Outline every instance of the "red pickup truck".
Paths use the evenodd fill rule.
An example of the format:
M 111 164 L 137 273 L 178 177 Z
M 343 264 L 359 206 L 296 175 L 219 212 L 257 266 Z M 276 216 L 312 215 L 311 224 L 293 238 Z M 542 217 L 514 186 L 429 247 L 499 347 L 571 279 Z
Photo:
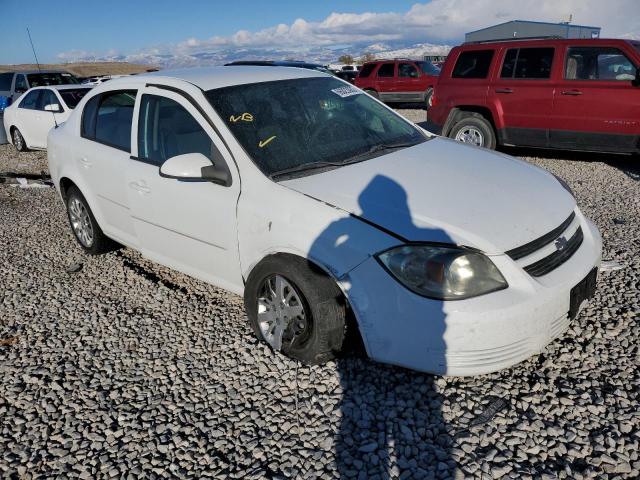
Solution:
M 432 98 L 432 105 L 428 113 L 428 129 L 460 141 L 490 148 L 506 145 L 622 153 L 640 153 L 640 42 L 614 39 L 537 39 L 533 40 L 509 40 L 486 43 L 468 43 L 453 49 L 445 62 Z
M 385 102 L 417 102 L 424 103 L 428 107 L 433 89 L 440 72 L 439 68 L 426 61 L 400 59 L 402 60 L 381 60 L 365 63 L 359 72 L 354 84 L 371 95 Z

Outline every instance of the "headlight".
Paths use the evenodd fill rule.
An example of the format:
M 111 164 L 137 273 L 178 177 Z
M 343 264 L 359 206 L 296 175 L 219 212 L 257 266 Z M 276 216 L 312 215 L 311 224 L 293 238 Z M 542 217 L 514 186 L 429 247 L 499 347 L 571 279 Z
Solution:
M 558 176 L 554 175 L 554 176 L 564 189 L 571 194 L 571 196 L 575 198 L 575 196 L 572 190 L 566 181 L 565 181 L 561 178 Z
M 465 248 L 434 245 L 408 245 L 395 247 L 376 256 L 384 267 L 403 285 L 418 295 L 441 300 L 456 300 L 470 298 L 506 288 L 508 284 L 490 259 L 481 253 Z

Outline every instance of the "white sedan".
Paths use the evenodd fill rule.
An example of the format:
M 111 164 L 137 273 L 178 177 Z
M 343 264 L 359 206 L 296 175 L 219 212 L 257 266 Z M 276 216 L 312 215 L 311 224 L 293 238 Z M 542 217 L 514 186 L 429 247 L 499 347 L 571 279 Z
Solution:
M 47 145 L 47 135 L 52 128 L 66 121 L 72 111 L 84 96 L 92 87 L 76 85 L 60 85 L 32 88 L 26 92 L 4 111 L 4 126 L 7 137 L 11 139 L 17 151 L 24 151 L 30 149 L 45 149 Z
M 257 337 L 284 354 L 309 364 L 327 361 L 348 347 L 349 329 L 359 334 L 371 359 L 438 374 L 463 375 L 486 373 L 513 365 L 538 352 L 565 330 L 595 290 L 602 240 L 595 226 L 582 214 L 568 186 L 547 171 L 507 156 L 428 134 L 354 86 L 321 72 L 292 68 L 227 66 L 142 75 L 109 81 L 90 92 L 63 126 L 50 131 L 48 157 L 50 172 L 66 208 L 73 233 L 85 252 L 99 254 L 122 245 L 141 251 L 149 259 L 244 296 L 248 320 Z

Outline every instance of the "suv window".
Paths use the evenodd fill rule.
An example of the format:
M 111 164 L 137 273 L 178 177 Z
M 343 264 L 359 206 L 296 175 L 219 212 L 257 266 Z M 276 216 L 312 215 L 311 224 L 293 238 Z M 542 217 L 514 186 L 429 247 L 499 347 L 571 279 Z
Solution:
M 16 90 L 14 91 L 24 91 L 28 90 L 28 86 L 24 75 L 21 74 L 16 76 L 15 85 L 14 89 Z
M 565 67 L 565 79 L 574 80 L 594 80 L 617 81 L 627 81 L 635 79 L 636 69 L 632 62 L 617 48 L 607 47 L 573 47 L 568 49 L 567 59 Z
M 3 73 L 1 74 L 0 75 L 0 91 L 7 91 L 11 90 L 11 85 L 13 78 L 14 74 L 12 73 Z
M 43 89 L 40 96 L 39 100 L 37 104 L 37 110 L 43 110 L 46 105 L 52 104 L 56 104 L 60 106 L 60 111 L 62 111 L 60 104 L 60 102 L 56 96 L 54 92 L 48 89 Z
M 124 90 L 108 92 L 90 99 L 85 106 L 83 113 L 81 133 L 83 137 L 126 151 L 130 151 L 132 120 L 137 90 Z
M 175 156 L 190 153 L 201 153 L 211 160 L 213 143 L 210 137 L 192 115 L 182 106 L 174 100 L 164 97 L 152 95 L 142 95 L 138 127 L 138 157 L 160 166 L 166 160 Z
M 375 68 L 375 64 L 365 64 L 360 71 L 359 76 L 359 77 L 364 78 L 368 77 L 374 69 Z
M 509 49 L 506 54 L 501 72 L 501 78 L 538 79 L 546 79 L 550 78 L 551 70 L 554 54 L 554 48 L 522 48 L 520 49 Z
M 487 78 L 492 59 L 494 54 L 494 50 L 472 50 L 468 51 L 462 52 L 458 58 L 453 71 L 452 76 L 454 78 L 473 78 L 478 79 Z
M 33 90 L 27 94 L 23 100 L 19 103 L 19 108 L 30 109 L 37 109 L 38 100 L 41 92 L 41 90 Z
M 420 61 L 422 62 L 417 62 L 418 65 L 423 72 L 428 75 L 436 76 L 440 75 L 440 68 L 427 61 Z
M 379 77 L 393 77 L 394 75 L 395 64 L 393 63 L 383 63 L 378 70 L 377 75 Z
M 419 74 L 417 68 L 413 64 L 407 63 L 400 63 L 398 67 L 398 76 L 404 78 L 408 77 L 413 78 L 418 78 Z

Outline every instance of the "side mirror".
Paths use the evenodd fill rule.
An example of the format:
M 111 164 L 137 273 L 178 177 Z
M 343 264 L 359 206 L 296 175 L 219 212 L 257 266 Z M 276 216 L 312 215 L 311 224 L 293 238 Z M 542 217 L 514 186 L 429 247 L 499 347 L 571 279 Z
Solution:
M 45 111 L 49 111 L 54 113 L 58 113 L 62 112 L 62 109 L 60 105 L 58 104 L 47 104 L 49 105 L 45 105 L 44 109 Z
M 167 160 L 160 166 L 159 173 L 162 177 L 188 181 L 200 180 L 213 182 L 220 185 L 227 186 L 231 185 L 231 175 L 225 165 L 214 165 L 207 157 L 200 153 L 189 153 L 172 157 Z

